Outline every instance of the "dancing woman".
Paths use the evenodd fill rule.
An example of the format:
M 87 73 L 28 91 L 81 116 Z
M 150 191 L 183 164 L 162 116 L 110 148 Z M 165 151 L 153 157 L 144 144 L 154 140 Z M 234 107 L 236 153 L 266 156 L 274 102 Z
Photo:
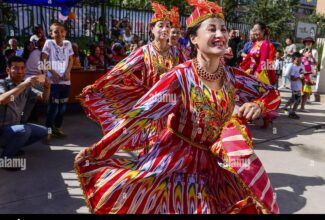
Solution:
M 260 22 L 255 24 L 252 30 L 255 36 L 256 40 L 252 48 L 249 53 L 245 58 L 240 65 L 240 68 L 246 72 L 257 77 L 258 80 L 264 83 L 272 85 L 276 85 L 276 73 L 273 66 L 276 51 L 274 46 L 269 40 L 270 31 L 268 27 L 263 23 Z M 264 123 L 262 128 L 267 128 L 268 126 L 278 115 L 274 112 L 267 113 L 262 116 Z
M 249 53 L 242 62 L 240 66 L 242 70 L 246 72 L 256 76 L 259 80 L 267 84 L 275 85 L 276 81 L 276 76 L 275 71 L 273 67 L 273 63 L 275 56 L 275 52 L 276 52 L 275 48 L 272 43 L 268 40 L 270 34 L 267 26 L 263 23 L 260 22 L 255 24 L 252 30 L 255 36 L 256 40 L 252 48 Z
M 176 14 L 172 17 L 174 17 L 174 20 L 173 25 L 170 32 L 169 40 L 168 42 L 170 46 L 174 46 L 178 48 L 182 53 L 185 60 L 184 61 L 184 62 L 189 59 L 190 59 L 191 47 L 189 46 L 180 44 L 181 32 L 181 25 L 179 22 L 179 16 L 178 9 L 175 7 L 173 11 Z
M 100 78 L 92 85 L 85 88 L 79 97 L 85 109 L 87 116 L 99 123 L 102 127 L 103 133 L 107 133 L 118 123 L 118 119 L 122 115 L 130 110 L 135 104 L 162 76 L 165 73 L 173 67 L 185 61 L 182 54 L 177 48 L 168 45 L 168 40 L 170 32 L 171 26 L 178 22 L 178 13 L 174 7 L 170 12 L 163 5 L 156 3 L 152 3 L 155 12 L 151 20 L 150 27 L 150 34 L 151 42 L 135 51 L 119 63 L 111 70 L 106 74 Z M 133 141 L 140 143 L 139 146 L 145 145 L 147 146 L 151 145 L 147 141 L 154 137 L 161 130 L 160 128 L 165 124 L 163 119 L 154 124 L 144 133 L 138 134 Z M 135 149 L 124 149 L 127 150 L 137 150 Z
M 182 214 L 221 213 L 275 213 L 279 212 L 270 181 L 260 161 L 253 150 L 252 139 L 247 129 L 242 124 L 242 120 L 254 119 L 261 114 L 276 109 L 280 103 L 280 97 L 278 91 L 240 70 L 225 66 L 220 62 L 225 52 L 229 38 L 222 9 L 215 3 L 204 0 L 187 0 L 191 6 L 195 6 L 195 10 L 186 21 L 191 42 L 197 49 L 197 57 L 174 68 L 163 76 L 137 103 L 133 108 L 121 118 L 113 129 L 94 145 L 81 151 L 76 157 L 75 166 L 88 206 L 93 214 L 115 213 L 119 214 L 130 213 L 178 213 Z M 137 145 L 132 141 L 134 136 L 154 122 L 168 115 L 168 125 L 160 134 L 148 154 L 133 160 L 111 157 L 118 151 L 126 146 Z M 240 107 L 237 112 L 237 116 L 233 116 L 235 101 Z M 176 97 L 169 101 L 168 97 Z

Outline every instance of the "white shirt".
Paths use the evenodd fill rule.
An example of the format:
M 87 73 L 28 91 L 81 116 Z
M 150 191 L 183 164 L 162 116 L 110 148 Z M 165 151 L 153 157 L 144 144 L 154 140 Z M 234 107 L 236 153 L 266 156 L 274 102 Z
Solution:
M 302 87 L 302 82 L 300 78 L 299 79 L 300 75 L 304 72 L 304 65 L 302 64 L 298 66 L 295 64 L 291 63 L 287 65 L 286 70 L 288 73 L 286 74 L 295 78 L 299 78 L 298 80 L 294 81 L 290 79 L 291 83 L 291 90 L 294 91 L 301 91 Z
M 281 70 L 283 67 L 283 61 L 279 59 L 275 59 L 274 64 L 274 69 L 277 70 Z
M 130 34 L 130 36 L 126 36 L 126 34 L 124 34 L 123 37 L 123 41 L 127 44 L 131 44 L 133 40 L 133 34 Z
M 35 49 L 30 53 L 29 57 L 26 62 L 26 71 L 25 80 L 28 77 L 37 75 L 41 74 L 41 70 L 39 68 L 39 63 L 41 59 L 41 50 L 37 49 Z
M 291 57 L 289 57 L 298 50 L 297 49 L 297 48 L 295 44 L 290 44 L 292 45 L 286 46 L 285 50 L 284 59 L 285 64 L 291 63 L 291 59 L 292 61 Z M 287 55 L 291 55 L 289 56 Z
M 42 52 L 48 55 L 49 57 L 49 64 L 51 64 L 46 67 L 50 67 L 54 70 L 62 77 L 64 76 L 64 73 L 68 66 L 69 62 L 69 57 L 73 55 L 74 54 L 71 43 L 70 41 L 66 40 L 63 41 L 63 45 L 62 47 L 56 44 L 55 40 L 50 39 L 52 40 L 46 40 L 45 44 L 43 48 Z M 54 84 L 52 75 L 48 70 L 48 77 L 51 82 L 51 84 Z M 70 80 L 68 81 L 63 81 L 63 80 L 58 83 L 61 84 L 69 85 L 71 84 Z

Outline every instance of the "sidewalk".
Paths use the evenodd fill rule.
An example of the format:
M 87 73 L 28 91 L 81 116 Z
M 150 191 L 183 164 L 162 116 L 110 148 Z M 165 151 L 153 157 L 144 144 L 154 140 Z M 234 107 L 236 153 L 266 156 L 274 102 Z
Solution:
M 300 120 L 290 119 L 282 113 L 272 126 L 265 130 L 252 126 L 250 128 L 254 138 L 255 149 L 269 175 L 272 184 L 275 190 L 281 213 L 325 213 L 323 202 L 325 192 L 325 104 L 313 103 L 305 108 L 311 111 L 307 113 L 297 113 L 301 116 Z M 9 172 L 0 168 L 0 214 L 8 213 L 49 214 L 62 214 L 89 213 L 84 201 L 81 190 L 73 169 L 73 161 L 75 156 L 81 149 L 94 143 L 102 137 L 100 128 L 86 117 L 82 112 L 77 113 L 73 112 L 66 115 L 64 126 L 68 139 L 55 139 L 50 147 L 39 142 L 26 148 L 27 170 L 18 172 Z M 290 90 L 280 92 L 285 101 L 290 95 Z M 120 156 L 133 157 L 129 153 L 119 153 Z

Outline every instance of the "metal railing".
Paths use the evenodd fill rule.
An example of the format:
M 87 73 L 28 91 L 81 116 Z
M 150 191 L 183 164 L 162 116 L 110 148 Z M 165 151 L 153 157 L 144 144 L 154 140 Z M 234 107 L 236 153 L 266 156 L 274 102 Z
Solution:
M 124 18 L 128 19 L 131 24 L 133 29 L 132 32 L 138 35 L 141 39 L 148 40 L 149 26 L 149 22 L 153 14 L 153 11 L 134 9 L 129 9 L 116 5 L 109 6 L 105 5 L 92 6 L 79 4 L 79 6 L 70 8 L 76 15 L 76 20 L 68 20 L 64 22 L 67 27 L 68 34 L 67 38 L 73 40 L 82 39 L 94 42 L 94 34 L 91 30 L 92 26 L 101 16 L 105 18 L 107 29 L 111 31 L 111 22 L 113 18 L 119 20 Z M 48 31 L 51 24 L 58 19 L 60 8 L 56 7 L 38 6 L 10 3 L 3 3 L 2 7 L 4 18 L 7 37 L 14 37 L 22 39 L 28 39 L 32 34 L 33 27 L 39 24 L 43 26 L 48 38 Z M 246 24 L 234 23 L 227 23 L 227 26 L 238 29 L 245 33 L 249 33 L 250 26 Z M 181 24 L 185 26 L 186 16 L 181 16 Z

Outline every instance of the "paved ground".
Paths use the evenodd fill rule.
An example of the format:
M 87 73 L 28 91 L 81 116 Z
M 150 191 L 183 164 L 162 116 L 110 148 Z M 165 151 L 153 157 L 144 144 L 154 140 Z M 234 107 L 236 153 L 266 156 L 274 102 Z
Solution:
M 262 161 L 268 173 L 276 193 L 281 213 L 325 213 L 323 198 L 325 198 L 325 104 L 316 103 L 306 106 L 310 113 L 299 113 L 302 119 L 298 120 L 289 119 L 284 113 L 275 121 L 273 127 L 263 130 L 250 126 L 256 146 L 256 152 Z M 86 118 L 82 112 L 70 111 L 66 118 L 64 126 L 69 138 L 62 140 L 56 140 L 49 146 L 38 143 L 26 148 L 27 170 L 18 172 L 10 172 L 0 169 L 0 213 L 53 213 L 57 214 L 66 213 L 88 213 L 73 168 L 73 160 L 77 152 L 85 146 L 89 146 L 101 137 L 101 132 L 97 125 Z M 285 101 L 289 95 L 288 91 L 282 91 L 281 94 Z M 124 153 L 120 153 L 125 156 L 133 156 Z

